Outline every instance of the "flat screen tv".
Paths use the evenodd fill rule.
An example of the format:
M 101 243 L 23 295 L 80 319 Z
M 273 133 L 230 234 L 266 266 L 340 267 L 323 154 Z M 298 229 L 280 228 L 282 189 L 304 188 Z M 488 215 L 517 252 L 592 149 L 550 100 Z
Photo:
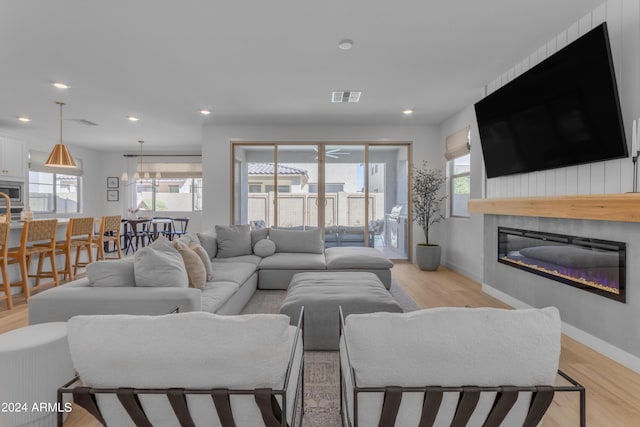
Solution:
M 628 153 L 606 23 L 603 23 L 475 104 L 476 113 L 487 176 L 488 178 L 550 169 L 616 158 L 626 157 Z

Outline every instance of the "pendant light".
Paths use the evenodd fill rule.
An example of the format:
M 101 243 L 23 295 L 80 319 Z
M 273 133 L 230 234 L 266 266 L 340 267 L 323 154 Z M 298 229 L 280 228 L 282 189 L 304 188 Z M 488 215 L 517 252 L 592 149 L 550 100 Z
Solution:
M 134 180 L 138 180 L 141 179 L 142 168 L 143 158 L 143 147 L 144 141 L 142 140 L 137 141 L 140 145 L 140 158 L 139 167 L 136 168 L 136 171 L 134 175 Z
M 51 166 L 67 168 L 75 168 L 76 164 L 71 156 L 67 147 L 63 144 L 62 135 L 62 108 L 65 104 L 64 102 L 56 101 L 56 104 L 58 104 L 60 109 L 60 142 L 55 145 L 50 155 L 45 163 L 46 166 Z

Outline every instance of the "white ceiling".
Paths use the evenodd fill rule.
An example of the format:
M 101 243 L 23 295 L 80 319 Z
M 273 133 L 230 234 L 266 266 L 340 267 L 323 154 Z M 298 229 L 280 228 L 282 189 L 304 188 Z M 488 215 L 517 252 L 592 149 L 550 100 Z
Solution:
M 297 0 L 148 0 L 28 0 L 0 2 L 0 132 L 24 138 L 56 141 L 59 133 L 57 100 L 66 102 L 64 117 L 84 119 L 100 124 L 92 127 L 65 120 L 63 142 L 101 150 L 137 150 L 137 140 L 145 139 L 145 150 L 189 150 L 201 146 L 203 124 L 436 124 L 480 98 L 482 86 L 519 61 L 599 4 L 603 0 L 325 0 L 321 1 Z M 360 104 L 332 104 L 329 97 L 334 89 L 363 90 Z M 352 51 L 340 51 L 336 44 L 345 37 L 356 41 Z M 52 80 L 68 83 L 72 88 L 64 91 L 51 87 Z M 210 108 L 213 113 L 208 119 L 198 114 L 199 108 Z M 402 117 L 401 109 L 415 108 L 414 117 Z M 25 125 L 15 119 L 22 114 L 33 120 Z M 129 123 L 127 115 L 139 115 L 140 123 Z

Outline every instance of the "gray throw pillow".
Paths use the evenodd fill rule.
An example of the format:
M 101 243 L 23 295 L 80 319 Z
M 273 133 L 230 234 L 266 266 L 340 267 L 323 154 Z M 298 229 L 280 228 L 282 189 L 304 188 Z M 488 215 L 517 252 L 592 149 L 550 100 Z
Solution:
M 208 254 L 210 259 L 216 257 L 218 249 L 216 235 L 214 231 L 210 231 L 202 233 L 198 232 L 197 235 L 200 245 L 202 245 Z
M 221 226 L 217 225 L 215 226 L 218 249 L 217 258 L 227 258 L 244 255 L 251 255 L 252 251 L 250 229 L 249 225 L 237 225 Z
M 274 242 L 270 240 L 266 239 L 262 239 L 257 242 L 254 246 L 253 250 L 256 255 L 262 257 L 262 258 L 270 256 L 274 254 L 276 250 L 276 246 Z
M 262 229 L 250 230 L 251 238 L 251 247 L 253 248 L 260 240 L 267 239 L 269 230 L 266 228 Z
M 305 253 L 324 254 L 324 244 L 322 236 L 322 230 L 318 228 L 313 230 L 305 231 L 298 231 L 275 229 L 271 229 L 269 233 L 269 237 L 275 244 L 277 253 L 287 252 L 292 253 Z
M 189 280 L 182 257 L 179 252 L 175 249 L 170 241 L 163 237 L 159 237 L 154 243 L 137 251 L 134 257 L 134 267 L 136 286 L 143 287 L 189 287 Z
M 96 287 L 129 287 L 136 286 L 134 268 L 134 257 L 121 259 L 98 261 L 88 264 L 86 268 L 87 275 L 90 285 Z

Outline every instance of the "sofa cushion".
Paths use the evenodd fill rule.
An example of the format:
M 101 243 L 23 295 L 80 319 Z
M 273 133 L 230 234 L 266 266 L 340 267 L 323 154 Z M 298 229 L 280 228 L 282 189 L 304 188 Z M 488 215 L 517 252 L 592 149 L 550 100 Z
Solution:
M 172 243 L 181 256 L 189 279 L 189 286 L 199 289 L 203 287 L 207 280 L 207 272 L 204 264 L 199 255 L 192 249 L 180 240 L 176 240 Z
M 322 230 L 318 228 L 313 230 L 303 231 L 297 231 L 277 229 L 271 229 L 269 233 L 269 238 L 276 244 L 276 253 L 298 253 L 323 254 L 324 246 Z
M 202 291 L 201 297 L 202 311 L 213 313 L 217 312 L 237 291 L 240 287 L 237 283 L 225 281 L 217 281 L 219 282 L 207 283 Z
M 289 270 L 293 269 L 300 270 L 306 269 L 313 270 L 325 270 L 326 268 L 325 256 L 321 254 L 303 253 L 276 253 L 273 255 L 262 259 L 260 263 L 260 269 L 276 269 Z
M 226 281 L 236 283 L 240 286 L 256 271 L 256 267 L 253 263 L 233 262 L 216 263 L 213 264 L 213 280 L 209 283 L 213 282 Z
M 393 267 L 393 263 L 388 259 L 377 249 L 365 247 L 332 247 L 325 250 L 327 269 L 331 270 L 354 269 L 388 269 Z
M 219 263 L 231 263 L 236 262 L 249 263 L 255 266 L 259 265 L 262 258 L 256 255 L 252 254 L 250 255 L 244 255 L 235 257 L 227 258 L 215 258 L 211 260 L 213 268 Z
M 101 287 L 99 286 L 113 287 L 136 286 L 134 267 L 134 257 L 120 259 L 99 261 L 88 264 L 86 268 L 88 278 L 90 286 Z
M 177 239 L 188 245 L 195 244 L 200 244 L 200 240 L 195 232 L 190 232 Z
M 270 256 L 274 254 L 276 250 L 276 244 L 271 240 L 266 239 L 262 239 L 255 244 L 253 250 L 256 255 L 262 257 L 262 258 Z
M 346 318 L 345 337 L 358 385 L 363 387 L 393 384 L 399 386 L 443 385 L 451 386 L 474 385 L 496 386 L 510 384 L 529 386 L 554 383 L 558 366 L 560 350 L 561 328 L 559 313 L 556 308 L 511 310 L 487 308 L 438 308 L 399 314 L 379 313 L 351 315 Z
M 222 316 L 201 312 L 193 312 L 154 316 L 136 316 L 122 315 L 100 316 L 76 316 L 68 322 L 68 337 L 74 367 L 85 385 L 100 387 L 115 387 L 119 386 L 160 388 L 171 387 L 204 388 L 227 387 L 232 388 L 281 387 L 291 348 L 289 341 L 289 317 L 282 315 L 252 315 Z
M 188 287 L 189 281 L 185 266 L 181 256 L 169 241 L 165 237 L 160 237 L 150 245 L 137 251 L 134 257 L 134 269 L 136 286 L 149 287 Z
M 261 229 L 255 229 L 250 231 L 251 241 L 251 247 L 254 248 L 257 242 L 261 241 L 259 240 L 267 239 L 269 230 L 268 228 L 265 228 Z
M 202 245 L 209 255 L 209 258 L 212 259 L 216 257 L 218 249 L 217 244 L 217 240 L 216 235 L 214 231 L 208 231 L 210 232 L 198 233 L 197 232 L 197 236 L 200 244 Z
M 244 255 L 249 255 L 253 253 L 252 251 L 250 229 L 249 225 L 233 225 L 225 226 L 215 225 L 218 250 L 217 257 L 222 258 L 226 258 Z
M 207 252 L 201 244 L 197 243 L 189 243 L 189 248 L 193 250 L 200 258 L 205 268 L 206 274 L 206 281 L 212 280 L 213 276 L 212 265 L 211 260 Z

